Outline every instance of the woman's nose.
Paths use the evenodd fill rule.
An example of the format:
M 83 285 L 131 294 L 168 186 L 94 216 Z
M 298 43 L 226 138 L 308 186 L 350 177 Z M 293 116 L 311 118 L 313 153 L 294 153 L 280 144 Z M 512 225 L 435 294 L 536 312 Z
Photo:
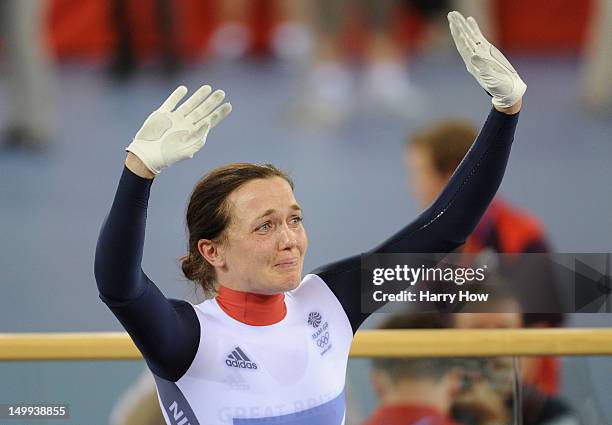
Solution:
M 279 241 L 281 249 L 293 248 L 297 243 L 297 238 L 293 231 L 286 226 L 281 229 L 280 236 L 280 241 Z

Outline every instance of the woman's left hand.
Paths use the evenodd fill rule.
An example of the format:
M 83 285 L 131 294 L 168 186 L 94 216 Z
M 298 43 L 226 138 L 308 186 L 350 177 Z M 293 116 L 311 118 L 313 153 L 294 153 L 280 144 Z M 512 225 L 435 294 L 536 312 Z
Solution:
M 466 19 L 457 10 L 448 14 L 451 33 L 457 48 L 466 65 L 467 70 L 474 76 L 479 84 L 493 97 L 492 102 L 496 109 L 506 112 L 520 109 L 520 101 L 525 92 L 527 87 L 514 68 L 501 52 L 483 36 L 474 18 L 470 17 Z

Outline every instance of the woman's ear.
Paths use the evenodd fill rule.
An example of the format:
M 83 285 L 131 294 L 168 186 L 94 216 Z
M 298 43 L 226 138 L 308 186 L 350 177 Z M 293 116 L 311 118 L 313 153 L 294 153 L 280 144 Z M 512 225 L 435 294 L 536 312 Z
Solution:
M 198 250 L 202 257 L 210 263 L 215 268 L 219 267 L 224 267 L 225 263 L 224 252 L 221 242 L 213 240 L 205 239 L 200 239 L 197 244 Z

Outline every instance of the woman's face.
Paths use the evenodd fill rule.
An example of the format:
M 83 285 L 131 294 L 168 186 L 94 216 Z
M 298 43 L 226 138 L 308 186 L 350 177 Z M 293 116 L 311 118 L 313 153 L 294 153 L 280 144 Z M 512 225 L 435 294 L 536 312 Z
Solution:
M 295 289 L 300 283 L 304 257 L 308 243 L 307 237 L 302 221 L 302 212 L 287 181 L 279 177 L 252 180 L 231 193 L 228 199 L 230 207 L 230 223 L 226 231 L 226 239 L 220 248 L 224 261 L 224 267 L 217 271 L 219 283 L 234 289 L 264 294 L 274 294 Z

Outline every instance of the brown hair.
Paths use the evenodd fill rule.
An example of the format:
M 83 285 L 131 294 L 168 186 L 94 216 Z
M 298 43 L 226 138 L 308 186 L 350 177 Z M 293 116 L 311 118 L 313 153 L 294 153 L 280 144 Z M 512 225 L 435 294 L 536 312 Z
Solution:
M 421 148 L 430 154 L 436 171 L 443 175 L 453 173 L 477 137 L 477 130 L 474 125 L 467 121 L 457 120 L 449 120 L 425 128 L 419 131 L 415 134 L 407 141 L 407 145 Z
M 216 274 L 214 268 L 198 251 L 198 241 L 202 239 L 221 240 L 226 236 L 224 232 L 230 223 L 231 213 L 228 198 L 232 192 L 251 180 L 281 177 L 294 189 L 293 182 L 286 174 L 270 164 L 232 163 L 215 169 L 201 179 L 193 189 L 186 212 L 186 223 L 188 234 L 188 254 L 180 258 L 182 271 L 186 278 L 194 282 L 200 286 L 206 296 L 213 296 L 216 292 Z

